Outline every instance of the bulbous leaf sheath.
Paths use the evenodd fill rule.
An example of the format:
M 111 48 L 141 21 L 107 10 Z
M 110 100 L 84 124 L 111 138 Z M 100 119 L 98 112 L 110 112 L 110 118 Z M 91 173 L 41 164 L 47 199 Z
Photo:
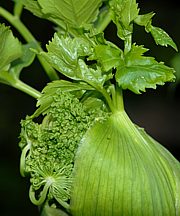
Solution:
M 76 156 L 74 174 L 74 181 L 71 200 L 70 209 L 73 216 L 145 216 L 175 216 L 180 215 L 180 205 L 179 201 L 180 183 L 179 184 L 180 176 L 179 162 L 166 150 L 158 143 L 154 140 L 141 129 L 135 126 L 124 111 L 112 115 L 107 121 L 97 124 L 87 132 L 82 141 Z

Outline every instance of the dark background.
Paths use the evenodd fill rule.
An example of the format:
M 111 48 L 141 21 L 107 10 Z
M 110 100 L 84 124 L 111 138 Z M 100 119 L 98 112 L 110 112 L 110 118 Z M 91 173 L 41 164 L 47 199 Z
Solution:
M 13 88 L 0 84 L 0 169 L 0 216 L 20 215 L 33 216 L 38 215 L 37 208 L 29 202 L 28 193 L 28 180 L 21 177 L 19 173 L 19 166 L 20 150 L 18 146 L 18 138 L 20 130 L 19 121 L 28 114 L 32 114 L 35 109 L 36 101 L 29 96 Z M 145 128 L 146 131 L 162 144 L 179 160 L 180 158 L 180 137 L 179 133 L 180 125 L 180 87 L 167 84 L 164 86 L 158 87 L 157 90 L 147 90 L 147 92 L 141 95 L 137 95 L 133 94 L 128 91 L 124 92 L 125 106 L 127 111 L 132 120 L 137 124 Z M 138 3 L 142 13 L 154 11 L 156 15 L 154 18 L 153 24 L 162 28 L 171 35 L 180 49 L 180 3 L 172 0 L 165 1 L 161 0 L 150 0 L 146 1 L 142 0 Z M 143 44 L 152 51 L 148 52 L 151 56 L 155 56 L 158 61 L 164 61 L 167 65 L 171 65 L 171 60 L 176 54 L 172 48 L 166 48 L 155 45 L 150 35 L 144 33 L 143 27 L 134 28 L 136 33 L 134 39 L 139 45 Z M 32 31 L 36 37 L 44 46 L 53 34 L 53 27 L 48 21 L 41 21 L 26 11 L 22 18 L 24 22 Z M 43 87 L 49 80 L 36 60 L 34 64 L 23 72 L 21 78 L 26 82 L 41 91 Z M 113 25 L 110 25 L 105 33 L 108 40 L 119 42 L 115 40 L 116 31 Z M 0 0 L 0 5 L 11 11 L 13 6 L 12 1 L 6 0 Z M 21 38 L 13 27 L 14 34 L 24 42 Z M 0 22 L 8 23 L 0 17 Z

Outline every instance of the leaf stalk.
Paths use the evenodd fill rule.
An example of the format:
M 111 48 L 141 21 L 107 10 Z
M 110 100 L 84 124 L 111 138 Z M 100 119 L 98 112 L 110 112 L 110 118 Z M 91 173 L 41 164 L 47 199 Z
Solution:
M 12 86 L 17 89 L 35 98 L 36 99 L 38 99 L 41 95 L 41 93 L 35 89 L 25 83 L 18 79 Z
M 126 36 L 124 43 L 124 52 L 125 56 L 131 49 L 132 43 L 132 34 L 130 34 Z

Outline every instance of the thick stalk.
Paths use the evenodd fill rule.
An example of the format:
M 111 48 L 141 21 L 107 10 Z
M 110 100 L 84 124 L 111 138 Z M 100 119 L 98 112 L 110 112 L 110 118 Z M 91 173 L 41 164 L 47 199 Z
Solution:
M 107 103 L 109 107 L 113 114 L 114 113 L 116 112 L 116 109 L 110 96 L 104 88 L 100 90 L 99 90 L 102 94 L 106 100 Z
M 124 107 L 123 96 L 122 88 L 121 88 L 117 86 L 116 85 L 115 98 L 116 110 L 119 111 L 124 111 Z
M 14 16 L 6 10 L 4 8 L 0 7 L 0 16 L 1 16 L 7 20 L 13 26 L 17 29 L 22 36 L 28 43 L 33 41 L 36 42 L 38 51 L 43 51 L 39 44 L 32 34 L 27 28 L 21 21 L 18 16 Z M 57 74 L 53 68 L 42 58 L 43 57 L 39 55 L 37 56 L 40 62 L 47 74 L 50 79 L 50 80 L 54 80 L 59 79 L 58 75 Z M 19 13 L 20 11 L 19 12 L 17 11 L 16 13 Z M 20 10 L 20 9 L 21 8 L 17 9 Z
M 124 111 L 124 106 L 123 97 L 122 90 L 117 84 L 116 88 L 113 84 L 110 89 L 112 97 L 112 101 L 115 108 L 116 112 L 119 111 L 117 112 L 121 111 Z

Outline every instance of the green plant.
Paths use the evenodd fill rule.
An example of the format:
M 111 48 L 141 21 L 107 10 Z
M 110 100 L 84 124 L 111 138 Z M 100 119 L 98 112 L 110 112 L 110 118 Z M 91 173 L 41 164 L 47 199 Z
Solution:
M 2 23 L 0 27 L 0 49 L 1 53 L 0 72 L 0 82 L 16 88 L 28 94 L 37 99 L 37 110 L 21 122 L 20 145 L 22 151 L 20 166 L 21 176 L 30 176 L 30 199 L 34 204 L 39 206 L 42 215 L 83 215 L 88 216 L 113 215 L 134 216 L 145 215 L 149 216 L 180 215 L 180 195 L 179 187 L 180 173 L 179 162 L 163 147 L 130 120 L 124 109 L 122 92 L 127 89 L 137 94 L 144 92 L 148 88 L 156 88 L 156 85 L 162 85 L 166 82 L 175 80 L 174 69 L 167 66 L 162 62 L 157 62 L 155 58 L 143 55 L 148 50 L 142 46 L 132 42 L 133 30 L 134 25 L 144 26 L 146 32 L 151 34 L 158 45 L 170 46 L 177 50 L 176 45 L 165 31 L 152 25 L 152 19 L 155 13 L 150 13 L 141 15 L 135 0 L 81 0 L 77 1 L 61 0 L 15 0 L 14 5 L 14 15 L 0 7 L 0 15 L 6 19 L 17 29 L 28 43 L 23 45 L 18 39 L 14 37 L 10 29 Z M 46 47 L 47 51 L 43 50 L 32 34 L 22 22 L 20 18 L 23 6 L 37 16 L 46 19 L 56 24 L 56 31 L 53 38 Z M 28 67 L 34 60 L 35 56 L 37 56 L 51 81 L 41 93 L 20 80 L 20 74 L 24 67 Z M 121 49 L 111 42 L 106 40 L 103 33 L 105 29 L 112 20 L 116 26 L 118 36 L 124 44 L 125 48 Z M 65 80 L 59 79 L 59 74 L 64 74 Z

